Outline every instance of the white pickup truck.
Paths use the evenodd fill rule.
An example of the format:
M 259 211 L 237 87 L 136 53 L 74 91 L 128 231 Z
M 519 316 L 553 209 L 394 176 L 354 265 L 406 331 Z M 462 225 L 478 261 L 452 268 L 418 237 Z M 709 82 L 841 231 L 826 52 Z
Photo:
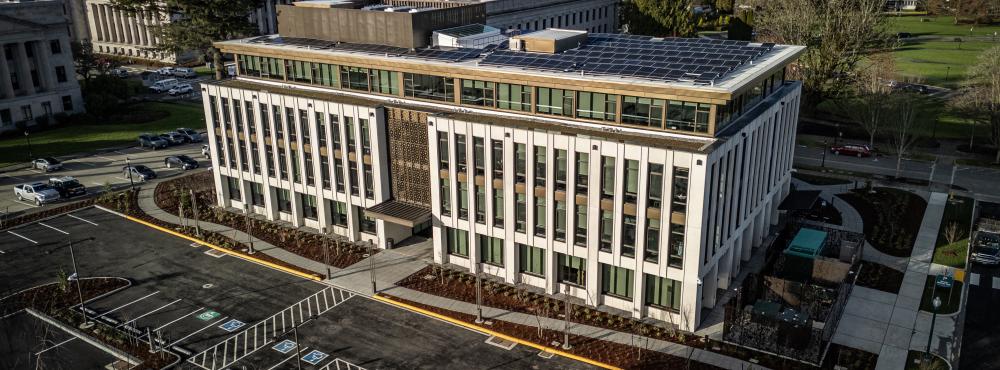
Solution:
M 30 201 L 39 206 L 46 203 L 54 202 L 60 199 L 60 194 L 57 190 L 44 183 L 34 183 L 32 184 L 23 184 L 15 185 L 15 193 L 19 201 Z

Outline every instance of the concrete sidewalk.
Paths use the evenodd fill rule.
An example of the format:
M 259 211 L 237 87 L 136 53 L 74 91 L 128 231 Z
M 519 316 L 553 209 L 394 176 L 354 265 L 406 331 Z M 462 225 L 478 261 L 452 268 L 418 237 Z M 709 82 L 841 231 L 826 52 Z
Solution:
M 370 297 L 372 293 L 372 266 L 374 262 L 374 275 L 378 291 L 418 303 L 474 315 L 477 308 L 474 304 L 433 295 L 394 285 L 400 280 L 415 273 L 432 262 L 431 240 L 418 240 L 390 250 L 384 250 L 347 268 L 330 267 L 331 273 L 326 283 Z M 768 369 L 759 365 L 727 356 L 681 344 L 643 337 L 607 329 L 572 323 L 569 330 L 572 334 L 629 345 L 645 344 L 648 338 L 647 349 L 661 352 L 728 369 Z M 529 326 L 561 331 L 564 327 L 564 320 L 546 318 L 484 306 L 483 315 L 488 320 L 500 320 Z M 326 265 L 297 255 L 255 238 L 254 244 L 256 251 L 320 274 L 326 274 Z M 179 218 L 157 207 L 153 198 L 155 183 L 149 183 L 139 193 L 139 207 L 147 214 L 157 219 L 176 224 L 182 224 Z M 245 232 L 201 220 L 200 227 L 206 230 L 215 231 L 245 242 L 249 237 Z

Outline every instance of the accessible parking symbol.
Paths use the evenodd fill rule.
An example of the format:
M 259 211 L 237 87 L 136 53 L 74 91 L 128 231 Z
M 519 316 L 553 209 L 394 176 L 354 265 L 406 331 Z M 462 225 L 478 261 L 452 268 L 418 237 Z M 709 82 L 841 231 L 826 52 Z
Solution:
M 286 339 L 271 348 L 283 354 L 286 354 L 295 348 L 296 344 L 291 340 Z
M 302 357 L 302 360 L 313 365 L 316 365 L 324 359 L 329 356 L 329 355 L 317 350 L 314 350 Z
M 220 316 L 221 314 L 215 311 L 213 311 L 209 310 L 202 313 L 197 316 L 197 318 L 203 321 L 209 321 L 214 319 Z
M 245 323 L 235 319 L 233 319 L 219 326 L 219 328 L 221 328 L 229 332 L 235 331 L 236 330 L 245 325 Z

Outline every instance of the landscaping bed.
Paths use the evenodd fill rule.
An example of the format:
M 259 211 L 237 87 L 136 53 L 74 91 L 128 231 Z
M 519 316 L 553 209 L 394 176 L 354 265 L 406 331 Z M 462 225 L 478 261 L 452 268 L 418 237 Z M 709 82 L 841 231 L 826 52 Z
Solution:
M 249 227 L 254 237 L 295 254 L 314 261 L 326 263 L 323 247 L 329 247 L 329 264 L 338 268 L 346 268 L 363 260 L 372 253 L 378 253 L 378 248 L 369 249 L 365 244 L 348 242 L 340 238 L 328 237 L 318 234 L 303 231 L 251 217 Z M 215 206 L 216 196 L 211 171 L 202 171 L 195 174 L 162 182 L 154 189 L 154 200 L 158 207 L 174 215 L 179 215 L 180 204 L 184 204 L 184 218 L 193 218 L 189 189 L 194 190 L 195 198 L 198 208 L 199 219 L 243 231 L 247 230 L 247 218 L 244 214 L 232 212 Z
M 884 265 L 868 261 L 861 261 L 861 269 L 855 285 L 878 290 L 894 294 L 898 294 L 904 277 L 904 273 Z
M 943 265 L 965 269 L 969 246 L 969 235 L 971 228 L 974 204 L 974 199 L 956 196 L 947 202 L 939 229 L 935 246 L 933 262 Z
M 569 335 L 569 341 L 573 348 L 563 351 L 600 362 L 627 369 L 720 369 L 720 368 L 681 357 L 660 352 L 592 338 L 573 335 Z M 544 329 L 497 320 L 493 320 L 491 325 L 476 324 L 497 332 L 548 347 L 554 347 L 553 342 L 562 342 L 564 337 L 562 331 Z M 389 295 L 381 294 L 394 300 L 429 311 L 469 323 L 475 323 L 475 316 L 448 310 L 437 307 L 425 305 Z M 636 341 L 642 346 L 644 342 L 640 339 Z
M 909 350 L 905 366 L 905 370 L 950 370 L 951 366 L 944 359 L 939 356 L 934 354 L 927 356 L 926 352 L 921 351 Z
M 837 195 L 856 209 L 863 219 L 865 237 L 873 247 L 883 253 L 898 257 L 909 257 L 911 253 L 927 204 L 923 198 L 904 190 L 880 187 L 871 192 L 861 189 Z
M 830 345 L 822 369 L 834 369 L 835 366 L 852 370 L 871 370 L 875 369 L 878 359 L 878 354 L 868 352 L 844 346 L 835 343 Z
M 782 358 L 720 341 L 698 337 L 691 333 L 677 329 L 670 322 L 660 326 L 598 310 L 594 308 L 574 304 L 570 321 L 590 326 L 623 332 L 686 345 L 745 360 L 755 359 L 760 365 L 775 369 L 798 369 L 807 366 L 803 363 Z M 482 281 L 482 293 L 483 305 L 526 314 L 557 319 L 562 319 L 565 310 L 564 301 L 542 294 L 533 292 L 485 277 Z M 430 265 L 399 281 L 396 285 L 433 295 L 475 304 L 475 276 L 466 272 Z
M 928 275 L 926 279 L 925 286 L 921 300 L 920 306 L 920 310 L 928 312 L 933 312 L 933 298 L 935 295 L 940 297 L 941 305 L 937 311 L 938 314 L 949 314 L 957 312 L 961 304 L 962 282 L 958 281 L 954 281 L 951 288 L 947 288 L 937 287 L 935 281 L 936 275 Z

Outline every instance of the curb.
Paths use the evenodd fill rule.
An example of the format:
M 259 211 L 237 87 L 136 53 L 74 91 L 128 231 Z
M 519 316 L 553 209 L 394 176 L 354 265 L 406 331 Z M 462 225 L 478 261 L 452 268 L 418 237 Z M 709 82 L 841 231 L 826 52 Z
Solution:
M 476 325 L 472 324 L 440 314 L 436 313 L 377 294 L 372 296 L 373 299 L 414 312 L 435 318 L 469 329 L 494 336 L 543 351 L 551 353 L 602 368 L 612 370 L 623 370 L 621 368 L 587 358 L 576 355 L 557 349 L 534 343 L 504 334 Z
M 323 279 L 319 275 L 307 273 L 283 266 L 259 259 L 243 253 L 220 247 L 197 238 L 191 237 L 181 233 L 117 212 L 98 205 L 94 205 L 95 208 L 120 216 L 130 221 L 138 223 L 162 232 L 194 242 L 233 256 L 267 267 L 314 281 L 322 281 Z
M 29 307 L 25 312 L 49 324 L 57 327 L 75 337 L 86 342 L 91 345 L 98 348 L 114 357 L 127 362 L 133 365 L 137 365 L 141 362 L 132 356 L 122 351 L 117 350 L 69 326 Z

